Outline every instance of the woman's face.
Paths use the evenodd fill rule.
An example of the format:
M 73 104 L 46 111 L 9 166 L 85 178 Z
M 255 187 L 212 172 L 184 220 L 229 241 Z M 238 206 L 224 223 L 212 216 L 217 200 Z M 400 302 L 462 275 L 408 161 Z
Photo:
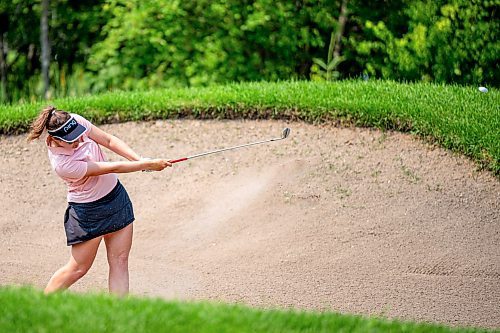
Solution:
M 79 145 L 82 141 L 83 143 L 83 136 L 81 137 L 75 141 L 70 143 L 63 141 L 59 139 L 55 138 L 54 139 L 57 143 L 59 145 L 64 148 L 69 149 L 74 149 L 78 148 Z

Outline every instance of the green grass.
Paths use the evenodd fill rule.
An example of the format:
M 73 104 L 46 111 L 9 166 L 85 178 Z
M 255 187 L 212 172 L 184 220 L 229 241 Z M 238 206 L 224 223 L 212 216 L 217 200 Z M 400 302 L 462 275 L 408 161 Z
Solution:
M 492 89 L 487 93 L 482 93 L 475 87 L 427 84 L 422 83 L 404 84 L 387 81 L 352 81 L 327 82 L 309 82 L 243 83 L 203 88 L 190 88 L 141 92 L 111 92 L 106 94 L 56 100 L 49 102 L 59 108 L 82 114 L 97 124 L 120 121 L 183 117 L 206 118 L 263 118 L 304 120 L 310 122 L 332 121 L 342 124 L 410 132 L 444 147 L 472 158 L 480 167 L 485 168 L 500 176 L 500 102 L 498 90 Z M 0 134 L 11 134 L 25 132 L 34 118 L 45 103 L 38 102 L 31 104 L 0 106 Z
M 41 291 L 25 287 L 1 287 L 0 292 L 0 332 L 56 332 L 60 333 L 69 332 L 73 333 L 106 332 L 134 333 L 147 332 L 177 332 L 188 333 L 261 332 L 265 333 L 282 332 L 369 332 L 373 333 L 382 332 L 486 332 L 486 330 L 470 328 L 452 328 L 438 325 L 393 321 L 377 318 L 368 318 L 324 312 L 320 313 L 277 310 L 261 310 L 239 305 L 228 305 L 204 302 L 183 302 L 131 297 L 121 299 L 105 294 L 75 294 L 68 292 L 52 294 L 46 297 Z

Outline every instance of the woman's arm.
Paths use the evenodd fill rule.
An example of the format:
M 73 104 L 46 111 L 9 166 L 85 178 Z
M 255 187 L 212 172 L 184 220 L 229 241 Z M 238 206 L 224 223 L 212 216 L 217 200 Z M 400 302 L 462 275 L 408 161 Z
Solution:
M 153 159 L 151 160 L 129 161 L 107 162 L 87 162 L 87 170 L 85 176 L 95 176 L 112 173 L 127 173 L 139 171 L 144 170 L 148 170 L 161 171 L 167 167 L 172 165 L 168 160 L 160 159 Z
M 142 158 L 130 148 L 125 142 L 118 138 L 102 130 L 96 126 L 92 125 L 92 127 L 89 133 L 89 137 L 96 142 L 101 145 L 107 148 L 130 161 L 138 161 Z

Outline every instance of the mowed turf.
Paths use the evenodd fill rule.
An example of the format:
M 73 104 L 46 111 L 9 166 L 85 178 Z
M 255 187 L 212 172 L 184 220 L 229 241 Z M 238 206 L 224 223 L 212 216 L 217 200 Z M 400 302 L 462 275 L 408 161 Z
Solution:
M 325 312 L 319 313 L 276 310 L 259 310 L 240 305 L 227 305 L 203 302 L 179 302 L 131 297 L 120 299 L 107 294 L 74 294 L 69 292 L 57 293 L 46 296 L 41 291 L 26 287 L 1 287 L 0 292 L 0 332 L 72 332 L 119 332 L 123 333 L 158 332 L 206 333 L 243 332 L 261 333 L 286 332 L 451 332 L 488 332 L 484 330 L 469 328 L 452 328 L 429 324 L 392 321 L 375 318 L 366 318 Z
M 106 94 L 0 107 L 0 134 L 26 133 L 30 123 L 44 105 L 52 104 L 62 109 L 81 114 L 98 124 L 111 122 L 184 117 L 203 118 L 252 118 L 292 119 L 313 122 L 329 121 L 343 124 L 409 132 L 470 157 L 496 175 L 500 176 L 500 107 L 498 91 L 494 88 L 485 94 L 472 87 L 449 86 L 426 84 L 405 84 L 383 81 L 352 81 L 327 83 L 302 82 L 246 83 L 190 89 L 161 90 L 142 92 L 111 92 Z M 0 332 L 458 332 L 483 332 L 485 330 L 452 328 L 427 324 L 405 323 L 337 314 L 253 309 L 242 306 L 207 303 L 167 302 L 157 299 L 141 299 L 135 298 L 117 299 L 107 295 L 78 295 L 67 292 L 45 296 L 39 291 L 28 288 L 16 288 L 2 287 L 0 291 Z
M 30 123 L 43 106 L 50 103 L 60 108 L 83 115 L 97 124 L 120 121 L 173 118 L 182 117 L 205 118 L 252 118 L 295 119 L 311 122 L 326 121 L 344 124 L 410 132 L 444 147 L 468 156 L 477 162 L 480 167 L 485 168 L 500 176 L 500 96 L 497 89 L 490 89 L 488 93 L 482 93 L 475 87 L 418 83 L 405 84 L 388 81 L 370 81 L 350 80 L 334 82 L 313 82 L 297 81 L 266 83 L 239 83 L 201 88 L 191 88 L 134 92 L 111 92 L 106 94 L 7 106 L 0 106 L 0 134 L 22 133 L 28 129 Z

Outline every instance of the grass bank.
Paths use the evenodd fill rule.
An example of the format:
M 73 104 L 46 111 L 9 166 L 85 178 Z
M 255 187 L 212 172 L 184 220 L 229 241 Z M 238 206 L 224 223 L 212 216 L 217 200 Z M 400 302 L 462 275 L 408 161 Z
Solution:
M 500 177 L 500 96 L 497 89 L 492 89 L 487 93 L 480 93 L 476 87 L 467 87 L 418 83 L 404 84 L 387 81 L 357 81 L 353 80 L 328 83 L 307 82 L 243 83 L 203 88 L 190 88 L 141 92 L 112 92 L 100 95 L 54 100 L 49 103 L 60 108 L 81 114 L 98 124 L 112 122 L 185 117 L 202 118 L 254 118 L 291 119 L 312 122 L 336 122 L 342 124 L 410 132 L 444 147 L 472 158 L 479 166 L 487 169 Z M 0 106 L 0 135 L 26 132 L 30 123 L 45 103 Z
M 263 333 L 286 332 L 290 333 L 297 332 L 372 332 L 486 332 L 485 330 L 470 328 L 453 328 L 436 325 L 394 321 L 337 314 L 254 309 L 240 305 L 230 305 L 196 302 L 197 303 L 167 301 L 156 299 L 146 299 L 134 297 L 119 299 L 106 294 L 89 294 L 57 293 L 46 296 L 40 291 L 29 288 L 2 287 L 0 291 L 0 332 L 57 332 L 61 333 L 114 332 L 128 333 L 157 332 L 207 333 L 242 332 Z

